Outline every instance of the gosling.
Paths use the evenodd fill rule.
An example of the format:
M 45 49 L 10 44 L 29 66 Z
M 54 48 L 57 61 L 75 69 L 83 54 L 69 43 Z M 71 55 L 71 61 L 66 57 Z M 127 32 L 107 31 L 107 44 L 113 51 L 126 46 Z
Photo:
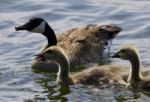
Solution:
M 114 53 L 113 58 L 119 58 L 130 61 L 131 65 L 131 68 L 130 73 L 127 80 L 128 86 L 129 86 L 134 89 L 141 88 L 146 89 L 150 89 L 150 77 L 149 75 L 143 76 L 142 75 L 140 71 L 140 69 L 141 65 L 140 60 L 137 49 L 133 46 L 131 45 L 126 45 L 122 47 L 120 51 L 118 51 L 115 55 Z M 149 71 L 148 69 L 147 72 Z

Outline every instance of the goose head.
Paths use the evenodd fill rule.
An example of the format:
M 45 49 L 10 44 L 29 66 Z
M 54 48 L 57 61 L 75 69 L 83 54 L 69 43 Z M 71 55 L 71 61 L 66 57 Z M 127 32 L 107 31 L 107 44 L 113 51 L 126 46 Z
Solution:
M 127 82 L 129 82 L 129 86 L 130 85 L 132 89 L 136 89 L 136 90 L 140 88 L 142 76 L 140 72 L 140 61 L 137 50 L 135 47 L 131 46 L 126 46 L 124 47 L 119 51 L 113 55 L 113 58 L 120 58 L 125 60 L 129 60 L 131 64 L 132 67 L 131 68 L 130 73 L 128 77 Z
M 140 78 L 141 80 L 140 67 L 140 60 L 137 50 L 134 46 L 129 45 L 125 45 L 123 48 L 113 55 L 113 58 L 119 58 L 130 61 L 131 65 L 131 69 L 128 79 L 129 82 L 130 80 L 134 82 L 139 82 Z
M 52 46 L 48 48 L 44 51 L 43 51 L 42 55 L 44 56 L 45 60 L 47 60 L 48 62 L 48 60 L 57 62 L 62 52 L 59 52 L 62 50 L 58 47 Z
M 42 54 L 45 60 L 48 61 L 54 62 L 58 64 L 65 64 L 66 67 L 69 67 L 69 62 L 68 58 L 65 53 L 60 47 L 56 46 L 52 46 L 50 47 L 45 50 L 44 50 Z
M 30 32 L 39 33 L 44 35 L 48 40 L 48 47 L 54 45 L 58 44 L 57 43 L 57 41 L 55 33 L 53 30 L 45 20 L 41 18 L 36 17 L 32 17 L 34 18 L 28 19 L 30 20 L 26 23 L 20 26 L 14 28 L 17 30 L 15 31 L 26 30 Z
M 104 50 L 102 56 L 103 54 L 102 58 L 106 58 L 110 55 L 108 55 L 110 51 L 110 47 L 111 49 L 113 39 L 116 38 L 118 34 L 122 31 L 122 28 L 114 24 L 109 24 L 107 25 L 101 25 L 100 28 L 101 31 L 107 34 L 107 37 L 104 43 Z M 107 54 L 104 54 L 105 53 Z
M 122 28 L 114 24 L 107 24 L 109 25 L 104 25 L 100 26 L 101 29 L 107 32 L 108 32 L 108 40 L 114 39 L 118 34 L 118 33 L 122 31 Z
M 138 57 L 138 53 L 136 48 L 130 45 L 126 45 L 124 46 L 116 53 L 111 57 L 116 58 L 120 58 L 126 60 L 132 61 L 134 59 L 138 59 L 136 58 L 140 59 Z
M 30 20 L 26 23 L 20 26 L 16 27 L 15 26 L 16 31 L 22 30 L 26 30 L 30 32 L 40 33 L 44 33 L 47 23 L 44 19 L 35 17 L 30 19 L 28 19 Z
M 42 54 L 45 59 L 45 60 L 49 61 L 48 60 L 55 62 L 57 62 L 58 59 L 57 58 L 59 55 L 59 51 L 56 50 L 58 49 L 52 46 L 48 48 L 44 51 L 43 52 Z
M 56 64 L 60 67 L 59 68 L 57 76 L 57 83 L 60 84 L 64 84 L 64 83 L 68 84 L 69 82 L 68 83 L 69 79 L 70 65 L 70 64 L 68 59 L 66 55 L 62 49 L 60 47 L 56 46 L 52 46 L 48 48 L 43 52 L 43 55 L 45 59 L 46 60 L 48 61 L 49 60 L 53 62 L 58 63 Z

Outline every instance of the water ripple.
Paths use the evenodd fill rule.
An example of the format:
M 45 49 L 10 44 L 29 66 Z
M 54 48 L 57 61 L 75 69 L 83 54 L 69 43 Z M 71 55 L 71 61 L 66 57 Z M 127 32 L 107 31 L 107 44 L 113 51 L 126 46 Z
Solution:
M 123 90 L 119 91 L 115 88 L 100 89 L 98 88 L 83 86 L 72 86 L 65 88 L 58 87 L 55 82 L 56 76 L 55 74 L 51 74 L 43 73 L 38 74 L 34 73 L 31 69 L 31 62 L 35 53 L 41 48 L 42 44 L 46 43 L 46 38 L 39 34 L 32 34 L 26 31 L 15 32 L 14 27 L 24 23 L 31 17 L 41 17 L 47 20 L 51 26 L 55 31 L 58 34 L 68 29 L 94 23 L 103 24 L 108 24 L 112 23 L 122 27 L 124 29 L 113 42 L 113 45 L 110 51 L 114 52 L 118 50 L 120 46 L 126 42 L 135 45 L 139 50 L 141 59 L 141 63 L 145 66 L 150 66 L 150 54 L 149 46 L 150 42 L 149 40 L 150 24 L 149 25 L 150 17 L 150 2 L 147 0 L 127 0 L 123 1 L 117 0 L 80 0 L 79 2 L 76 0 L 44 0 L 40 1 L 34 0 L 15 1 L 5 0 L 0 0 L 0 31 L 1 29 L 0 36 L 0 67 L 0 101 L 5 102 L 40 101 L 46 102 L 50 100 L 56 101 L 81 101 L 85 100 L 85 102 L 102 101 L 123 101 L 118 99 L 120 94 L 122 99 L 124 99 L 130 95 L 129 93 Z M 137 98 L 144 102 L 149 102 L 149 95 L 141 93 L 141 96 Z M 131 95 L 131 99 L 125 99 L 129 101 L 135 100 Z M 126 62 L 120 60 L 121 64 L 126 64 Z

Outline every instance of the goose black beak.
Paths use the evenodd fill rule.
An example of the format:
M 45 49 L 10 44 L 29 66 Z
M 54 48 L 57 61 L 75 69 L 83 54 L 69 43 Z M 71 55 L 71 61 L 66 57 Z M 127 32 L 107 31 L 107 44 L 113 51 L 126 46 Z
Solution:
M 20 25 L 22 26 L 15 27 L 16 32 L 17 31 L 22 30 L 27 30 L 27 29 L 26 25 Z
M 28 31 L 32 30 L 32 29 L 34 25 L 30 22 L 28 22 L 20 26 L 16 27 L 15 28 L 16 31 L 23 30 L 28 30 Z
M 112 55 L 112 58 L 120 58 L 118 53 L 114 53 L 116 54 Z

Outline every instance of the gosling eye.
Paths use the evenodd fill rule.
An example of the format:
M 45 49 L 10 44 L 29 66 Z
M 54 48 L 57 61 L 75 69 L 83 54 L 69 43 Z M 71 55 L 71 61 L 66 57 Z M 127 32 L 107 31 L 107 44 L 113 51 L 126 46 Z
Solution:
M 50 54 L 53 52 L 50 50 L 46 51 Z
M 127 50 L 123 49 L 121 51 L 122 53 L 126 53 L 124 52 Z

